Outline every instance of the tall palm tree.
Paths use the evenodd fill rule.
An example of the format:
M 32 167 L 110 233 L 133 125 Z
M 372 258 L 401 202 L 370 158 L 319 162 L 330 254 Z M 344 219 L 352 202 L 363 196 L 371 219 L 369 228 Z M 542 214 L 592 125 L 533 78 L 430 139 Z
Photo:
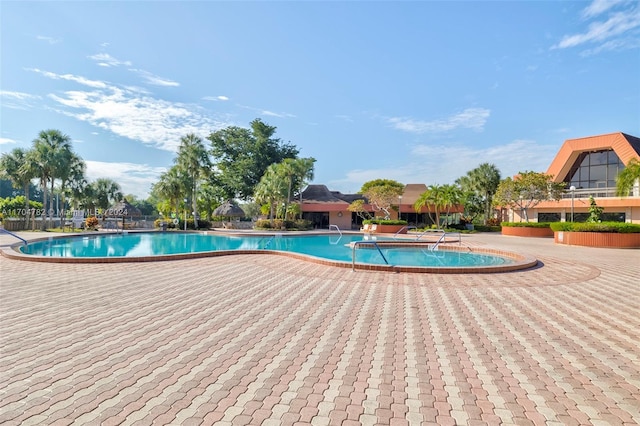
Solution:
M 273 223 L 275 208 L 280 202 L 286 199 L 287 187 L 278 168 L 278 164 L 273 164 L 268 167 L 265 173 L 256 187 L 254 197 L 259 204 L 267 203 L 269 206 L 269 218 L 272 224 Z
M 32 163 L 28 161 L 28 152 L 20 148 L 14 148 L 11 152 L 2 154 L 0 158 L 0 175 L 9 179 L 14 187 L 23 190 L 25 198 L 25 213 L 30 212 L 30 207 L 29 192 L 32 179 L 37 177 L 36 170 L 32 167 Z M 24 218 L 27 222 L 29 214 L 25 214 Z
M 629 195 L 629 193 L 638 182 L 640 179 L 640 161 L 634 158 L 630 160 L 626 166 L 620 173 L 617 177 L 616 182 L 616 195 L 624 197 Z
M 447 224 L 449 224 L 449 218 L 451 210 L 453 207 L 460 204 L 463 196 L 462 190 L 456 185 L 446 184 L 441 187 L 442 192 L 441 193 L 442 207 L 446 210 L 447 216 Z
M 192 204 L 192 210 L 194 213 L 194 224 L 196 229 L 198 228 L 197 215 L 197 189 L 201 179 L 207 174 L 211 167 L 211 162 L 206 148 L 201 138 L 191 133 L 181 138 L 178 154 L 175 162 L 182 174 L 184 174 L 187 185 L 187 191 Z
M 435 215 L 435 222 L 430 209 L 428 211 L 429 219 L 438 226 L 440 226 L 440 211 L 445 205 L 443 193 L 443 187 L 440 185 L 434 184 L 436 185 L 430 185 L 427 190 L 420 195 L 414 204 L 414 208 L 418 213 L 423 207 L 431 205 L 434 207 Z
M 492 207 L 493 197 L 501 180 L 501 176 L 500 172 L 495 165 L 488 163 L 482 163 L 476 168 L 467 173 L 471 189 L 479 195 L 483 197 L 484 201 L 484 219 L 485 225 L 492 215 Z
M 53 188 L 56 178 L 69 160 L 69 154 L 71 151 L 71 141 L 69 136 L 62 133 L 58 130 L 52 129 L 41 131 L 33 142 L 33 148 L 30 152 L 29 161 L 36 166 L 39 171 L 38 175 L 43 191 L 43 206 L 46 216 L 50 207 L 48 206 L 47 191 L 47 184 L 51 182 L 51 191 L 53 194 Z M 42 230 L 46 229 L 46 224 L 44 219 L 42 225 Z
M 296 189 L 300 195 L 303 189 L 309 182 L 313 180 L 314 176 L 314 165 L 316 160 L 311 157 L 307 158 L 302 158 L 296 159 L 296 184 L 297 182 Z M 302 217 L 302 206 L 300 206 L 300 217 Z
M 85 162 L 80 157 L 74 153 L 72 153 L 66 160 L 66 167 L 61 169 L 59 172 L 59 177 L 61 181 L 60 192 L 62 199 L 62 209 L 60 213 L 60 217 L 64 217 L 66 198 L 70 188 L 79 188 L 86 182 L 85 178 L 86 166 Z
M 179 172 L 178 168 L 174 166 L 160 176 L 159 180 L 153 187 L 153 191 L 157 194 L 160 199 L 168 200 L 170 212 L 178 212 L 178 207 L 179 201 L 182 197 L 183 186 L 182 177 Z

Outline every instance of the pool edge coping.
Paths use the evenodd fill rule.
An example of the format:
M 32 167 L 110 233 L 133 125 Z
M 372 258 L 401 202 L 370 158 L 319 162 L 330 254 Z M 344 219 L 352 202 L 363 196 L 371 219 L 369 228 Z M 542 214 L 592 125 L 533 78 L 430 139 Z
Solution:
M 50 263 L 81 264 L 160 262 L 237 255 L 271 254 L 283 256 L 324 265 L 358 270 L 391 272 L 457 274 L 492 273 L 512 272 L 534 268 L 541 263 L 535 257 L 505 250 L 486 248 L 480 248 L 460 245 L 456 246 L 445 243 L 439 245 L 436 250 L 449 251 L 461 251 L 493 255 L 512 259 L 513 263 L 501 265 L 474 266 L 468 267 L 440 267 L 387 265 L 356 263 L 332 260 L 305 254 L 274 250 L 262 249 L 223 250 L 167 255 L 131 257 L 90 257 L 80 258 L 54 257 L 31 255 L 20 252 L 19 248 L 24 243 L 15 243 L 7 247 L 0 247 L 0 255 L 10 259 L 33 262 Z M 69 235 L 61 235 L 36 238 L 28 241 L 28 243 L 64 238 L 109 235 L 114 233 L 95 232 Z M 423 247 L 430 243 L 403 239 L 391 241 L 378 241 L 377 244 L 407 247 Z M 187 233 L 218 233 L 232 235 L 236 233 L 212 231 L 187 231 Z M 163 231 L 127 231 L 124 233 L 162 233 Z M 280 232 L 266 232 L 252 235 L 284 235 Z M 334 234 L 329 232 L 317 232 L 321 235 Z M 247 233 L 238 233 L 243 236 Z

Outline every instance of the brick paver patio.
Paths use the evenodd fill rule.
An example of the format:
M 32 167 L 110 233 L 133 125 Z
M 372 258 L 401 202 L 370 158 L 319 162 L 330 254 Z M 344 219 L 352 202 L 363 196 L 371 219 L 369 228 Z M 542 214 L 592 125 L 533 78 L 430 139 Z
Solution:
M 0 423 L 10 425 L 164 424 L 343 425 L 529 425 L 635 425 L 640 423 L 640 251 L 559 246 L 550 239 L 527 239 L 481 234 L 465 237 L 465 243 L 534 254 L 543 264 L 534 270 L 500 274 L 442 275 L 352 271 L 272 255 L 234 256 L 153 263 L 107 264 L 53 264 L 18 261 L 0 257 Z M 0 235 L 0 245 L 14 241 Z

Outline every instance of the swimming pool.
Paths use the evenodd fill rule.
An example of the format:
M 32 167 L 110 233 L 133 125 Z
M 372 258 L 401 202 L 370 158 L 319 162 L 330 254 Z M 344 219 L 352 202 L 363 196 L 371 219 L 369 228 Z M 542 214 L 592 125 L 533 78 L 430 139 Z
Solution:
M 179 259 L 234 254 L 276 253 L 337 266 L 348 266 L 361 269 L 428 272 L 432 269 L 438 272 L 491 272 L 520 269 L 532 266 L 531 260 L 513 253 L 481 250 L 458 246 L 439 246 L 437 250 L 432 250 L 429 244 L 381 237 L 367 241 L 362 234 L 324 234 L 285 236 L 281 234 L 257 235 L 240 235 L 209 233 L 150 232 L 142 233 L 101 234 L 47 239 L 14 246 L 15 250 L 25 255 L 20 257 L 30 260 L 61 262 L 122 262 Z M 529 260 L 528 266 L 523 266 L 523 260 Z

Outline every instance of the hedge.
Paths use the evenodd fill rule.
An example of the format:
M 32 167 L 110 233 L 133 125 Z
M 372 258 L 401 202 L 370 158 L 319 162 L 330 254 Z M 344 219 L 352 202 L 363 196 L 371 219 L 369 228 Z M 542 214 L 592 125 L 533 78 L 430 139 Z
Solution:
M 551 224 L 551 229 L 555 232 L 589 232 L 612 233 L 640 233 L 640 224 L 635 224 L 620 222 L 607 222 L 587 223 L 579 222 L 581 223 L 571 222 L 555 222 Z
M 518 227 L 539 228 L 549 228 L 551 223 L 547 222 L 503 222 L 502 221 L 501 226 L 506 227 Z

